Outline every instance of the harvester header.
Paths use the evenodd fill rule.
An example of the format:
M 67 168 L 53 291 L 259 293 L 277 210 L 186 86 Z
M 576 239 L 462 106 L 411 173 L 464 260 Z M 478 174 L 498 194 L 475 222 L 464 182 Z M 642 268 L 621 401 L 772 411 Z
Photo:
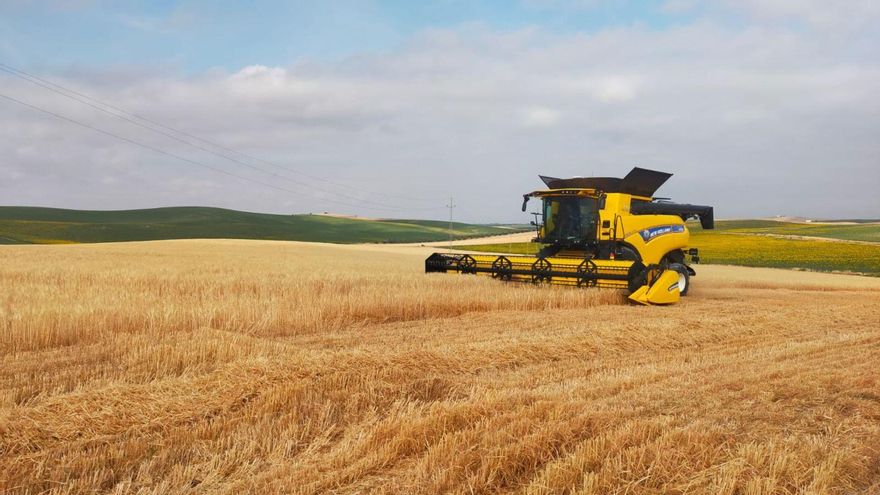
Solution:
M 541 211 L 534 214 L 541 220 L 533 223 L 538 230 L 533 241 L 542 245 L 537 256 L 435 253 L 426 260 L 425 272 L 455 272 L 465 274 L 485 274 L 501 280 L 589 287 L 606 287 L 627 290 L 632 301 L 644 304 L 670 304 L 687 294 L 691 277 L 697 275 L 686 259 L 688 255 L 693 263 L 699 263 L 698 249 L 688 247 L 689 232 L 685 221 L 696 217 L 704 229 L 714 229 L 714 212 L 711 206 L 674 203 L 653 195 L 673 174 L 635 167 L 623 178 L 599 177 L 577 177 L 565 179 L 540 176 L 547 188 L 524 194 L 522 210 L 526 211 L 529 200 L 535 198 L 542 200 Z

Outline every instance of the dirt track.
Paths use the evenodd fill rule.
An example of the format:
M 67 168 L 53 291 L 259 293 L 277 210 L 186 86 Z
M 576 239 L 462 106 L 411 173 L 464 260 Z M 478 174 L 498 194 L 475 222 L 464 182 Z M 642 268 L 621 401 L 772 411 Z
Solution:
M 880 488 L 880 384 L 875 367 L 880 355 L 880 278 L 719 266 L 700 266 L 689 297 L 675 307 L 634 307 L 608 291 L 513 286 L 482 277 L 422 274 L 423 257 L 434 248 L 413 246 L 344 246 L 252 241 L 168 241 L 84 246 L 7 246 L 0 250 L 0 492 L 107 492 L 488 493 L 502 492 L 661 493 L 876 493 Z
M 414 243 L 391 245 L 391 247 L 402 246 L 429 246 L 434 247 L 457 246 L 491 243 L 495 244 L 528 242 L 536 236 L 534 231 L 522 232 L 492 236 L 477 238 L 462 239 L 450 241 L 442 241 L 419 243 Z

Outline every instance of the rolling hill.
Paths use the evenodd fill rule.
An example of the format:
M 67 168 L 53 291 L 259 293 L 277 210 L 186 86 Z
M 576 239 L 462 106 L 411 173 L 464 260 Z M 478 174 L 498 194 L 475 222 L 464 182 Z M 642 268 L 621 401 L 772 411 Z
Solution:
M 75 210 L 35 207 L 0 207 L 0 244 L 45 244 L 110 242 L 199 238 L 217 238 L 283 240 L 343 243 L 382 243 L 442 241 L 449 237 L 448 222 L 413 220 L 371 220 L 320 215 L 286 215 L 257 213 L 206 207 L 174 207 L 134 210 L 102 211 Z M 509 233 L 519 229 L 515 226 L 500 226 L 453 223 L 454 237 L 459 239 Z

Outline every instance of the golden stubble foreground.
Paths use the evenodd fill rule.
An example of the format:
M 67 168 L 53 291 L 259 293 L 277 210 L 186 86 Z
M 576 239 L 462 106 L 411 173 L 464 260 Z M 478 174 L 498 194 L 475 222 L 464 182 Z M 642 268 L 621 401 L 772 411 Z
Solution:
M 109 245 L 2 247 L 0 256 L 0 492 L 227 493 L 488 493 L 880 493 L 880 279 L 723 267 L 700 267 L 690 296 L 675 307 L 635 307 L 613 292 L 503 284 L 487 278 L 421 274 L 425 250 L 242 241 L 168 241 Z

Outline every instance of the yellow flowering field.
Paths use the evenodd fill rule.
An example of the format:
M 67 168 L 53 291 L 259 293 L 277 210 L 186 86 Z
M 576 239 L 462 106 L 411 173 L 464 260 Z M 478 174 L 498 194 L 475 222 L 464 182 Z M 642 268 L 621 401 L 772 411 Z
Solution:
M 842 242 L 778 238 L 754 235 L 698 232 L 692 233 L 691 244 L 700 249 L 702 262 L 714 264 L 728 264 L 763 267 L 795 268 L 824 271 L 844 271 L 880 275 L 880 245 L 862 244 Z

